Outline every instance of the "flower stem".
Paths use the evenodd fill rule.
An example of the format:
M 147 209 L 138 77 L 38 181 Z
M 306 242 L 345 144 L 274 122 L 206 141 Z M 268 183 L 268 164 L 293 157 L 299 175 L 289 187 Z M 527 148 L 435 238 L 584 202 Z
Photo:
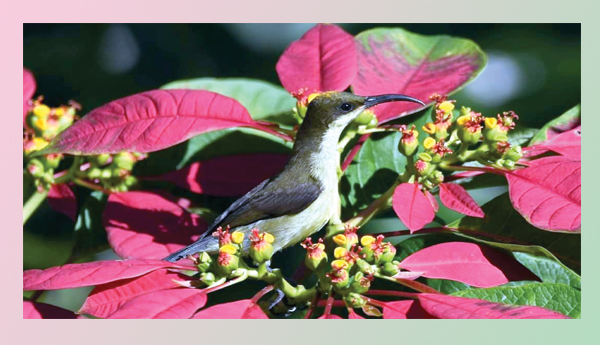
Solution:
M 98 191 L 100 191 L 106 194 L 112 193 L 108 190 L 102 187 L 84 180 L 79 178 L 73 178 L 73 182 L 78 185 L 87 188 Z
M 378 278 L 398 283 L 405 286 L 420 292 L 425 293 L 431 293 L 440 294 L 440 292 L 426 285 L 416 281 L 400 278 L 396 278 L 390 277 L 376 273 L 373 275 Z
M 380 290 L 369 290 L 369 291 L 365 293 L 369 295 L 373 295 L 378 296 L 376 295 L 384 296 L 393 296 L 411 298 L 418 298 L 416 297 L 420 294 L 418 293 L 404 292 L 400 291 Z
M 32 195 L 23 206 L 23 224 L 25 224 L 30 217 L 46 198 L 48 194 L 48 190 L 43 190 L 42 192 L 36 191 Z

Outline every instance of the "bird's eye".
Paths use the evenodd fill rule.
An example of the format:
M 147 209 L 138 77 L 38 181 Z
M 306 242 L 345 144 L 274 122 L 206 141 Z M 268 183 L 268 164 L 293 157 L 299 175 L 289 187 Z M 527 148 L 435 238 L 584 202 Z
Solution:
M 342 103 L 339 107 L 340 110 L 344 112 L 348 112 L 352 110 L 354 108 L 352 104 L 350 103 Z

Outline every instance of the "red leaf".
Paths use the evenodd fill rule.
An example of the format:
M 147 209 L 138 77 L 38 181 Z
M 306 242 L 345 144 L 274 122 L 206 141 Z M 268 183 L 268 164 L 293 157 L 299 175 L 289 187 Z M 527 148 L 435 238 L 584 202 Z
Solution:
M 450 209 L 469 216 L 483 218 L 485 215 L 483 211 L 463 187 L 457 184 L 449 183 L 443 183 L 439 185 L 440 189 L 439 194 L 443 204 Z
M 189 213 L 176 204 L 156 194 L 141 191 L 137 192 L 114 193 L 109 196 L 103 215 L 103 223 L 106 229 L 109 243 L 115 252 L 122 258 L 153 259 L 160 259 L 194 242 L 207 228 L 207 223 L 197 215 Z
M 436 214 L 439 210 L 439 205 L 435 197 L 429 191 L 425 191 L 424 193 L 427 198 L 430 202 L 433 208 L 434 212 L 436 212 Z
M 477 46 L 470 41 L 446 36 L 421 36 L 399 29 L 380 28 L 363 32 L 356 37 L 358 54 L 358 72 L 352 86 L 355 93 L 365 95 L 396 93 L 405 94 L 426 101 L 432 93 L 449 94 L 466 84 L 478 75 L 485 64 L 485 56 Z M 381 123 L 412 113 L 422 108 L 419 104 L 404 102 L 392 102 L 379 105 L 372 108 Z
M 181 187 L 196 193 L 218 196 L 238 196 L 243 195 L 266 179 L 270 178 L 283 168 L 289 157 L 285 154 L 262 153 L 260 154 L 253 154 L 219 157 L 200 162 L 196 162 L 182 169 L 161 175 L 158 179 L 172 182 Z
M 48 304 L 36 302 L 23 301 L 23 319 L 76 319 L 77 315 L 70 311 L 59 307 Z
M 284 52 L 277 63 L 276 68 L 280 81 L 286 90 L 293 94 L 302 93 L 302 97 L 297 98 L 304 99 L 310 94 L 317 91 L 344 91 L 350 84 L 357 73 L 357 60 L 355 43 L 353 37 L 337 26 L 328 24 L 318 24 L 307 32 L 298 40 L 292 43 Z M 306 87 L 306 92 L 299 92 Z
M 509 185 L 509 193 L 511 201 L 516 210 L 531 224 L 541 229 L 553 231 L 580 232 L 581 228 L 581 161 L 575 161 L 563 156 L 554 156 L 539 159 L 529 162 L 529 167 L 505 174 Z
M 393 209 L 404 224 L 410 229 L 411 233 L 422 228 L 433 220 L 435 216 L 435 212 L 429 199 L 422 193 L 418 184 L 408 183 L 401 183 L 395 190 L 393 196 Z
M 253 305 L 251 310 L 246 314 L 246 311 L 251 301 L 250 299 L 246 299 L 233 302 L 218 304 L 200 311 L 191 318 L 196 319 L 241 319 L 245 312 L 247 319 L 268 319 L 267 315 L 262 310 L 259 306 Z
M 118 280 L 136 277 L 161 268 L 168 268 L 194 270 L 196 268 L 180 264 L 157 260 L 125 260 L 121 261 L 100 261 L 76 264 L 68 264 L 61 266 L 52 267 L 44 270 L 35 269 L 29 270 L 23 272 L 23 290 L 51 290 L 72 288 L 98 285 L 107 283 Z
M 189 288 L 175 288 L 173 289 L 161 290 L 147 293 L 133 298 L 127 301 L 108 317 L 110 319 L 186 319 L 191 317 L 195 312 L 206 304 L 207 297 L 205 292 L 201 289 Z
M 428 313 L 423 309 L 418 301 L 412 300 L 401 300 L 403 301 L 386 302 L 383 311 L 383 319 L 433 319 L 437 317 L 435 317 Z
M 343 319 L 342 317 L 334 314 L 329 314 L 327 315 L 323 315 L 318 318 L 319 319 Z
M 422 276 L 429 278 L 445 279 L 454 280 L 478 287 L 491 287 L 504 284 L 510 281 L 525 280 L 538 280 L 535 276 L 513 259 L 502 253 L 478 244 L 462 242 L 449 242 L 435 245 L 423 249 L 407 257 L 400 263 L 400 267 L 408 270 L 422 272 Z
M 419 300 L 422 306 L 426 311 L 435 316 L 444 319 L 568 319 L 568 317 L 559 313 L 539 307 L 527 306 L 516 307 L 482 300 L 458 297 L 439 294 L 419 294 Z
M 23 124 L 25 128 L 25 118 L 29 110 L 28 102 L 33 96 L 35 92 L 36 88 L 36 82 L 32 72 L 25 68 L 23 68 Z
M 201 133 L 239 126 L 256 128 L 280 136 L 284 136 L 253 121 L 246 109 L 236 100 L 212 92 L 200 90 L 171 90 L 154 90 L 133 95 L 113 101 L 92 111 L 63 132 L 45 149 L 43 153 L 97 154 L 102 153 L 115 153 L 123 151 L 152 152 L 175 145 Z
M 527 151 L 532 151 L 536 154 L 541 154 L 548 151 L 553 151 L 568 158 L 576 160 L 581 160 L 581 126 L 574 129 L 566 131 L 541 144 L 526 148 Z
M 77 218 L 77 201 L 75 196 L 72 190 L 65 184 L 53 184 L 49 190 L 48 195 L 48 203 L 51 208 L 56 211 L 65 214 L 75 222 L 76 222 Z
M 120 308 L 123 304 L 132 299 L 145 294 L 157 291 L 180 287 L 180 286 L 172 280 L 185 281 L 187 276 L 160 269 L 140 277 L 116 281 L 101 285 L 94 288 L 85 301 L 78 313 L 91 315 L 101 318 L 106 318 Z

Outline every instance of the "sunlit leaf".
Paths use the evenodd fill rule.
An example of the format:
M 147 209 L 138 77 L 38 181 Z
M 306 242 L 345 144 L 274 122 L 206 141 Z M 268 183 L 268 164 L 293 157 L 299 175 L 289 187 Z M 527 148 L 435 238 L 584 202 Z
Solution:
M 482 50 L 472 41 L 443 35 L 433 36 L 418 35 L 399 28 L 377 28 L 362 32 L 356 36 L 358 55 L 358 74 L 352 85 L 354 92 L 361 95 L 372 95 L 394 93 L 405 94 L 427 102 L 433 93 L 446 94 L 454 93 L 477 77 L 486 64 L 486 57 Z M 381 123 L 416 112 L 423 107 L 417 104 L 405 102 L 391 102 L 373 108 Z

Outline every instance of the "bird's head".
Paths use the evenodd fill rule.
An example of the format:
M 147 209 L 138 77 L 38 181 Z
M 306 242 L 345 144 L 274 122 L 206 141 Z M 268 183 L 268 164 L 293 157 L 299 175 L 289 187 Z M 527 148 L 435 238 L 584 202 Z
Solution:
M 317 95 L 313 98 L 309 98 L 309 102 L 306 115 L 305 120 L 309 122 L 311 127 L 316 129 L 327 130 L 336 128 L 343 129 L 349 124 L 365 110 L 373 106 L 383 103 L 397 101 L 405 101 L 418 103 L 424 106 L 423 102 L 415 98 L 398 94 L 390 94 L 371 96 L 359 96 L 351 93 L 343 92 L 325 92 Z

